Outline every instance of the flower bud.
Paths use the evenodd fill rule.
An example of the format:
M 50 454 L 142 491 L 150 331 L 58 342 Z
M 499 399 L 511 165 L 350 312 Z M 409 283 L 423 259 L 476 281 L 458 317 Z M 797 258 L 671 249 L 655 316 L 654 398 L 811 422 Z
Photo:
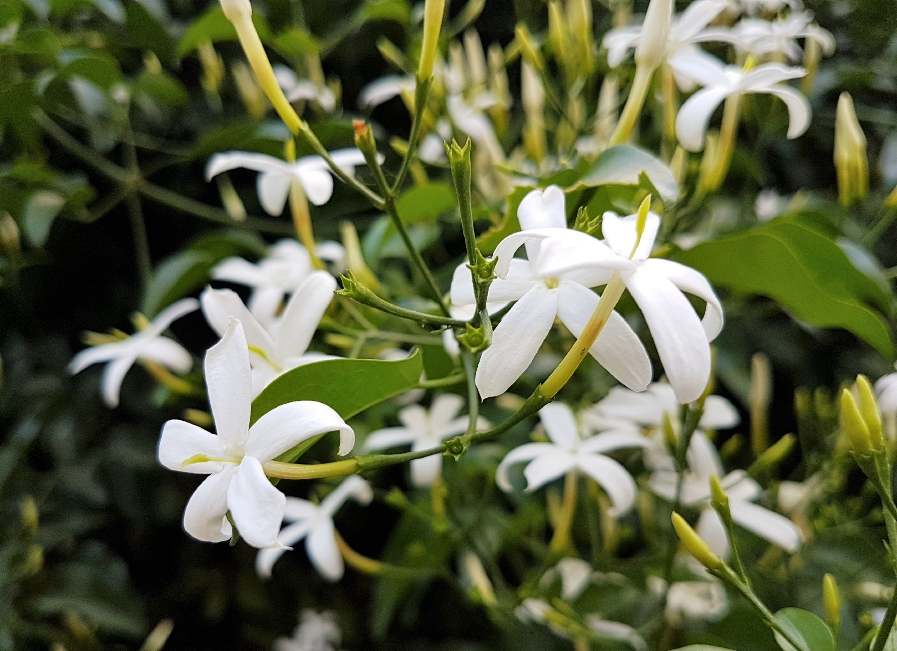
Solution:
M 725 513 L 724 519 L 730 519 L 729 512 L 730 511 L 729 500 L 717 476 L 718 475 L 712 474 L 709 479 L 711 498 L 711 506 L 720 513 Z
M 868 193 L 869 180 L 868 161 L 866 150 L 866 138 L 857 119 L 850 93 L 844 92 L 839 97 L 836 114 L 835 131 L 834 161 L 837 172 L 839 195 L 839 201 L 845 207 L 854 201 L 864 198 Z
M 251 3 L 247 0 L 220 0 L 221 7 L 226 18 L 232 23 L 240 21 L 247 17 L 251 17 L 252 13 Z
M 854 451 L 861 454 L 871 453 L 872 447 L 870 433 L 863 419 L 851 393 L 848 389 L 842 389 L 840 404 L 841 428 Z
M 881 449 L 884 445 L 884 441 L 882 419 L 873 388 L 868 379 L 863 375 L 858 375 L 856 382 L 856 389 L 859 400 L 859 410 L 864 422 L 868 429 L 872 447 L 876 449 Z
M 712 552 L 708 545 L 702 540 L 691 526 L 677 513 L 673 512 L 671 515 L 671 520 L 676 533 L 685 549 L 697 560 L 710 570 L 723 568 L 724 564 L 721 558 Z
M 545 64 L 541 54 L 538 49 L 531 34 L 525 24 L 519 22 L 515 29 L 515 40 L 520 50 L 521 55 L 523 59 L 541 73 L 545 71 Z
M 437 53 L 439 39 L 445 6 L 445 0 L 426 0 L 424 13 L 423 38 L 417 78 L 422 81 L 432 77 L 434 64 Z
M 37 505 L 33 497 L 29 495 L 22 502 L 20 506 L 20 510 L 23 527 L 30 535 L 37 531 L 39 524 L 39 514 Z
M 638 67 L 654 70 L 662 64 L 665 58 L 673 10 L 673 0 L 651 0 L 646 13 L 638 43 L 635 52 L 635 61 Z
M 826 615 L 826 619 L 832 628 L 836 630 L 840 627 L 841 619 L 840 612 L 841 600 L 836 580 L 832 574 L 828 573 L 823 576 L 823 604 Z

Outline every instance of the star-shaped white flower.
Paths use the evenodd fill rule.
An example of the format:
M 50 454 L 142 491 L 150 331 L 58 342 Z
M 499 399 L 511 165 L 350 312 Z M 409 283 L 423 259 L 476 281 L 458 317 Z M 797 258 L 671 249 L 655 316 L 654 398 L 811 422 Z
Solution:
M 578 246 L 572 247 L 556 238 L 547 238 L 541 241 L 540 259 L 544 261 L 541 274 L 548 277 L 570 274 L 589 275 L 589 287 L 609 283 L 613 269 L 619 271 L 622 281 L 640 309 L 649 328 L 665 372 L 680 402 L 691 402 L 700 396 L 707 384 L 710 373 L 710 342 L 717 336 L 723 325 L 722 308 L 710 284 L 702 274 L 686 266 L 669 260 L 649 258 L 660 224 L 660 216 L 649 212 L 642 235 L 637 232 L 637 214 L 621 217 L 608 210 L 602 218 L 603 242 L 587 236 Z M 706 302 L 705 316 L 701 320 L 683 292 L 693 294 Z M 647 382 L 636 388 L 609 369 L 623 384 L 641 391 Z M 616 256 L 616 268 L 606 260 L 608 250 Z M 495 271 L 501 277 L 500 262 Z
M 236 168 L 245 168 L 260 172 L 257 183 L 257 190 L 260 202 L 265 211 L 274 216 L 282 215 L 288 196 L 292 179 L 298 181 L 310 202 L 317 207 L 328 202 L 332 196 L 334 184 L 331 170 L 327 163 L 321 156 L 315 155 L 302 157 L 291 163 L 275 157 L 260 153 L 235 151 L 216 154 L 209 160 L 206 169 L 206 178 L 210 179 L 217 174 Z M 365 160 L 361 151 L 355 148 L 334 151 L 329 153 L 334 162 L 348 174 L 353 174 L 356 166 L 364 164 Z
M 193 365 L 193 356 L 178 343 L 161 335 L 174 321 L 198 308 L 200 303 L 191 297 L 175 302 L 156 316 L 147 328 L 123 339 L 114 340 L 87 348 L 74 356 L 67 367 L 69 372 L 74 374 L 93 364 L 101 362 L 109 362 L 103 374 L 101 389 L 104 400 L 110 408 L 118 405 L 121 386 L 125 375 L 134 363 L 140 359 L 162 364 L 174 372 L 183 373 L 190 371 Z
M 633 266 L 628 259 L 619 257 L 603 244 L 587 234 L 567 228 L 563 192 L 555 185 L 544 190 L 534 190 L 525 197 L 518 208 L 518 218 L 523 230 L 504 239 L 495 250 L 497 279 L 490 286 L 488 298 L 491 303 L 517 301 L 495 329 L 491 346 L 482 354 L 476 375 L 476 384 L 483 398 L 499 395 L 508 389 L 531 363 L 557 317 L 574 336 L 579 336 L 599 302 L 599 297 L 588 288 L 606 283 L 614 270 Z M 597 361 L 626 386 L 639 390 L 647 386 L 651 378 L 651 364 L 643 345 L 623 318 L 614 311 L 590 352 Z M 456 269 L 451 286 L 451 302 L 456 305 L 475 304 L 469 268 L 462 264 Z M 572 256 L 589 262 L 589 268 L 565 267 L 565 261 Z M 525 243 L 528 260 L 513 258 L 514 252 Z
M 332 408 L 320 402 L 298 401 L 288 403 L 271 410 L 250 426 L 252 391 L 248 348 L 242 325 L 238 319 L 232 317 L 222 340 L 208 351 L 205 358 L 205 373 L 209 399 L 217 433 L 213 434 L 185 421 L 171 419 L 163 427 L 158 449 L 158 457 L 161 464 L 176 471 L 209 475 L 196 490 L 186 506 L 183 522 L 186 531 L 200 541 L 218 542 L 230 539 L 232 531 L 226 515 L 229 511 L 243 539 L 254 547 L 276 546 L 278 532 L 284 513 L 286 498 L 266 477 L 262 465 L 305 440 L 328 432 L 340 431 L 339 455 L 348 454 L 354 445 L 354 432 Z
M 292 239 L 283 239 L 268 248 L 268 255 L 255 264 L 239 257 L 227 258 L 213 268 L 211 277 L 216 280 L 223 280 L 248 286 L 253 289 L 248 306 L 253 315 L 266 326 L 270 326 L 280 309 L 285 295 L 295 292 L 315 270 L 308 252 L 302 244 Z M 332 263 L 339 272 L 345 269 L 346 251 L 338 242 L 326 241 L 316 245 L 316 253 L 321 259 Z
M 773 21 L 769 21 L 757 18 L 745 18 L 739 21 L 733 29 L 736 44 L 741 51 L 760 57 L 774 57 L 780 54 L 791 61 L 800 61 L 803 52 L 797 42 L 799 38 L 817 41 L 824 55 L 829 56 L 834 53 L 836 44 L 833 35 L 827 30 L 813 23 L 813 16 L 810 12 L 792 11 L 786 16 L 780 17 Z
M 326 86 L 320 86 L 308 79 L 299 79 L 293 70 L 282 64 L 278 64 L 273 67 L 276 80 L 284 92 L 288 101 L 292 103 L 301 100 L 310 100 L 315 102 L 326 112 L 332 112 L 336 107 L 336 99 L 332 90 Z
M 539 417 L 551 442 L 525 444 L 509 452 L 500 463 L 496 471 L 496 483 L 505 491 L 513 490 L 507 474 L 512 464 L 529 461 L 523 473 L 527 481 L 526 491 L 531 491 L 574 470 L 579 470 L 595 480 L 607 494 L 612 504 L 611 515 L 617 516 L 626 513 L 634 503 L 637 491 L 634 480 L 624 467 L 603 453 L 623 448 L 647 446 L 648 442 L 646 438 L 633 431 L 609 431 L 593 436 L 584 436 L 586 431 L 577 421 L 571 409 L 566 404 L 555 402 L 547 405 L 540 410 Z
M 465 401 L 457 394 L 439 394 L 434 399 L 429 409 L 416 405 L 405 407 L 399 412 L 398 417 L 403 426 L 384 428 L 371 433 L 364 442 L 364 450 L 381 450 L 410 444 L 413 452 L 429 449 L 441 444 L 445 440 L 466 431 L 468 424 L 468 417 L 456 417 Z M 421 487 L 432 485 L 441 477 L 442 455 L 433 455 L 411 461 L 411 475 L 413 485 Z M 481 429 L 489 428 L 489 422 L 479 417 L 476 428 Z
M 771 94 L 779 98 L 785 103 L 789 113 L 789 127 L 787 133 L 789 140 L 798 137 L 806 131 L 810 123 L 811 108 L 808 101 L 800 92 L 782 83 L 805 76 L 806 72 L 803 68 L 786 66 L 776 63 L 764 63 L 748 70 L 732 65 L 725 65 L 711 56 L 678 56 L 669 62 L 678 77 L 703 87 L 682 104 L 677 115 L 675 130 L 680 144 L 688 151 L 699 151 L 703 146 L 705 134 L 711 117 L 718 106 L 729 96 L 750 93 L 762 93 Z
M 308 558 L 320 574 L 330 581 L 337 581 L 343 576 L 344 570 L 343 558 L 338 548 L 333 517 L 339 509 L 350 497 L 364 505 L 370 504 L 374 494 L 367 481 L 357 475 L 352 475 L 347 478 L 318 504 L 299 498 L 286 498 L 284 519 L 291 523 L 282 529 L 277 537 L 279 546 L 262 549 L 256 557 L 256 572 L 263 577 L 270 577 L 273 565 L 288 548 L 305 538 Z
M 331 357 L 320 353 L 308 353 L 307 349 L 337 287 L 336 281 L 326 272 L 316 271 L 311 273 L 293 294 L 285 307 L 283 313 L 266 326 L 256 320 L 233 290 L 208 288 L 201 294 L 201 302 L 204 315 L 211 326 L 221 336 L 228 328 L 229 318 L 236 316 L 242 323 L 249 349 L 252 368 L 252 397 L 258 395 L 270 382 L 283 373 L 300 365 Z
M 366 85 L 359 94 L 358 103 L 361 108 L 373 108 L 397 96 L 407 93 L 413 94 L 416 84 L 414 77 L 410 75 L 389 75 L 378 79 Z

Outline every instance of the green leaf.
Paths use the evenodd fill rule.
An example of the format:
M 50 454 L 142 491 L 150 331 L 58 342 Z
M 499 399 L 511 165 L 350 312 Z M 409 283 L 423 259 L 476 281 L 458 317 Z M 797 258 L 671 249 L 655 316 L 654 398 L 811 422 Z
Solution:
M 285 373 L 269 384 L 254 400 L 252 406 L 252 422 L 276 407 L 296 400 L 314 400 L 328 405 L 346 419 L 376 404 L 414 387 L 418 384 L 422 369 L 422 356 L 418 350 L 405 359 L 394 361 L 337 358 L 324 360 L 300 366 Z
M 221 41 L 238 41 L 236 31 L 232 25 L 225 16 L 220 6 L 216 5 L 197 18 L 182 37 L 177 47 L 176 55 L 180 58 L 196 49 L 201 42 L 208 41 L 213 43 Z M 263 42 L 270 38 L 270 29 L 265 19 L 255 13 L 251 18 Z
M 665 164 L 647 152 L 632 145 L 625 144 L 613 147 L 602 153 L 591 165 L 580 180 L 581 184 L 589 187 L 607 185 L 639 186 L 645 184 L 645 177 L 665 204 L 673 204 L 678 197 L 678 187 L 671 171 Z
M 125 27 L 129 45 L 153 51 L 162 61 L 168 61 L 172 59 L 174 52 L 174 47 L 172 41 L 160 20 L 151 13 L 139 2 L 130 2 L 125 5 L 126 17 L 126 23 Z
M 162 309 L 176 300 L 195 290 L 208 280 L 211 269 L 219 260 L 216 256 L 200 251 L 186 250 L 175 254 L 161 262 L 154 271 L 152 279 L 145 293 L 141 311 L 151 318 Z
M 154 73 L 145 70 L 137 80 L 135 87 L 136 92 L 164 105 L 181 106 L 186 105 L 189 100 L 187 91 L 178 79 L 164 72 Z
M 774 631 L 776 641 L 783 651 L 835 651 L 835 641 L 832 631 L 824 621 L 811 612 L 797 608 L 784 608 L 776 613 L 773 618 L 789 635 L 799 647 L 798 649 L 788 642 L 778 632 Z
M 447 183 L 428 183 L 424 185 L 414 187 L 403 193 L 396 201 L 396 208 L 400 217 L 405 224 L 410 223 L 435 220 L 438 216 L 455 208 L 456 204 L 454 195 Z
M 477 238 L 477 246 L 484 255 L 490 255 L 505 237 L 520 230 L 520 226 L 517 216 L 517 210 L 520 203 L 527 194 L 535 188 L 531 187 L 516 187 L 508 199 L 508 209 L 501 222 Z
M 702 272 L 712 284 L 735 291 L 766 296 L 776 301 L 796 318 L 818 327 L 828 328 L 837 327 L 848 330 L 874 347 L 885 356 L 894 357 L 894 346 L 887 323 L 872 306 L 889 311 L 894 295 L 884 295 L 882 288 L 855 267 L 842 249 L 830 239 L 815 231 L 793 222 L 778 219 L 747 231 L 722 237 L 676 254 L 675 259 Z
M 307 31 L 297 27 L 292 27 L 280 33 L 274 38 L 273 45 L 279 52 L 285 56 L 300 56 L 317 54 L 320 50 L 320 46 L 316 38 Z
M 411 13 L 409 3 L 405 0 L 368 0 L 365 5 L 364 10 L 364 15 L 367 20 L 384 20 L 393 21 L 407 26 L 410 21 Z
M 48 236 L 51 225 L 65 204 L 65 197 L 55 192 L 49 191 L 39 191 L 30 196 L 24 207 L 22 216 L 26 235 L 35 246 L 43 246 Z

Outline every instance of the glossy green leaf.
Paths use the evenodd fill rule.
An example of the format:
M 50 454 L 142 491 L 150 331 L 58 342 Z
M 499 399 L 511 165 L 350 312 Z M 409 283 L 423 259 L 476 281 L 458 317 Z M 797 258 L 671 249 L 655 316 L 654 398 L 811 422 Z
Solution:
M 194 21 L 179 42 L 176 53 L 179 58 L 194 51 L 201 42 L 237 41 L 237 34 L 232 24 L 228 21 L 220 7 L 216 4 Z M 261 39 L 264 41 L 270 38 L 270 30 L 266 20 L 257 14 L 253 14 L 252 19 Z
M 137 80 L 135 87 L 136 92 L 164 105 L 179 106 L 186 105 L 189 99 L 187 91 L 181 82 L 174 77 L 164 72 L 154 73 L 145 70 Z
M 269 411 L 283 404 L 299 400 L 312 400 L 322 402 L 330 406 L 346 420 L 365 409 L 414 387 L 418 384 L 423 366 L 421 353 L 416 351 L 405 359 L 394 361 L 337 358 L 324 360 L 300 366 L 285 373 L 269 384 L 254 400 L 252 406 L 252 418 L 253 422 Z
M 788 633 L 790 638 L 797 644 L 798 648 L 791 644 L 778 632 L 774 631 L 776 641 L 783 651 L 835 651 L 836 647 L 832 631 L 823 620 L 811 612 L 797 608 L 784 608 L 776 613 L 772 618 Z
M 316 38 L 306 30 L 296 27 L 292 27 L 280 33 L 274 38 L 273 43 L 277 50 L 286 56 L 301 56 L 313 54 L 317 54 L 320 50 L 320 46 Z
M 31 242 L 37 246 L 43 246 L 48 236 L 51 225 L 65 204 L 65 197 L 53 191 L 39 191 L 30 196 L 24 207 L 23 213 L 24 231 Z
M 397 199 L 396 206 L 399 215 L 404 223 L 410 223 L 433 220 L 443 213 L 453 210 L 456 206 L 455 196 L 447 183 L 428 183 L 424 185 L 414 187 L 405 192 Z
M 892 357 L 894 353 L 893 341 L 886 321 L 876 309 L 890 311 L 894 298 L 854 266 L 843 250 L 832 240 L 813 230 L 786 220 L 775 220 L 750 230 L 722 237 L 676 254 L 675 259 L 702 272 L 715 286 L 745 293 L 766 296 L 773 299 L 798 319 L 819 327 L 847 329 L 887 356 Z
M 645 151 L 632 145 L 625 144 L 613 147 L 602 153 L 592 164 L 580 180 L 581 184 L 587 186 L 615 185 L 634 186 L 644 185 L 645 176 L 666 205 L 674 203 L 678 197 L 678 186 L 669 168 L 657 158 Z

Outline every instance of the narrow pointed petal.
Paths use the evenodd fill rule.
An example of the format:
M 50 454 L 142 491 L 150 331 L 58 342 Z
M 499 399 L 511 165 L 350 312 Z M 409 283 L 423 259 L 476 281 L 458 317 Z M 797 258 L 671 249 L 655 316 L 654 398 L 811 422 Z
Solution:
M 513 488 L 508 477 L 508 468 L 514 464 L 532 460 L 541 455 L 546 454 L 556 449 L 554 445 L 549 443 L 529 443 L 518 447 L 510 451 L 502 460 L 499 464 L 496 470 L 496 483 L 503 491 L 510 492 Z
M 686 403 L 696 400 L 706 388 L 710 373 L 710 348 L 705 331 L 691 304 L 673 283 L 664 277 L 647 269 L 639 268 L 635 272 L 624 277 L 625 284 L 641 310 L 650 330 L 666 374 L 679 402 Z
M 720 478 L 720 482 L 724 490 L 731 500 L 740 501 L 748 501 L 752 502 L 760 497 L 762 493 L 762 487 L 742 469 L 736 469 L 724 477 Z
M 211 275 L 212 279 L 221 280 L 242 284 L 251 287 L 262 286 L 266 284 L 266 279 L 259 266 L 239 257 L 232 257 L 224 260 L 213 268 Z
M 803 536 L 799 528 L 787 518 L 779 514 L 752 503 L 744 501 L 731 501 L 730 506 L 733 520 L 738 524 L 748 530 L 791 553 L 795 552 L 800 547 L 803 540 Z
M 237 168 L 243 168 L 263 172 L 286 174 L 291 174 L 293 166 L 285 161 L 264 154 L 248 152 L 227 152 L 214 155 L 209 161 L 206 168 L 206 178 L 210 179 L 217 174 Z
M 394 427 L 390 428 L 386 428 L 370 433 L 364 442 L 363 450 L 368 451 L 383 450 L 399 446 L 409 445 L 417 438 L 417 434 L 405 427 Z
M 97 363 L 104 362 L 120 357 L 131 343 L 128 339 L 121 342 L 116 342 L 94 346 L 85 349 L 76 354 L 69 363 L 67 367 L 68 372 L 72 374 L 78 373 L 89 366 Z
M 225 516 L 228 509 L 227 500 L 228 489 L 237 467 L 232 466 L 206 478 L 194 492 L 185 509 L 183 521 L 183 526 L 187 533 L 199 540 L 211 542 L 219 542 L 227 540 L 231 537 L 230 525 L 225 521 Z
M 576 458 L 570 453 L 555 447 L 545 453 L 538 456 L 525 467 L 524 476 L 527 481 L 526 492 L 532 492 L 547 483 L 563 476 L 569 471 L 576 467 Z
M 572 410 L 566 404 L 559 402 L 554 402 L 546 405 L 538 412 L 539 418 L 552 442 L 561 449 L 572 451 L 578 438 L 578 426 Z
M 792 67 L 777 63 L 764 63 L 745 73 L 738 87 L 744 92 L 767 92 L 771 87 L 786 81 L 806 76 L 806 70 L 800 67 Z
M 180 420 L 168 420 L 163 427 L 158 447 L 158 460 L 164 466 L 172 470 L 191 473 L 206 474 L 220 472 L 224 467 L 224 463 L 215 461 L 199 463 L 192 463 L 185 466 L 183 462 L 197 455 L 219 458 L 226 455 L 217 436 L 193 424 Z
M 576 459 L 576 465 L 579 469 L 597 482 L 609 497 L 612 505 L 609 514 L 613 517 L 617 517 L 626 513 L 632 508 L 637 494 L 637 490 L 634 480 L 626 469 L 616 461 L 608 457 L 598 454 L 585 454 L 579 453 Z
M 670 34 L 671 38 L 681 42 L 688 41 L 708 25 L 723 11 L 732 4 L 726 0 L 698 0 L 689 5 L 676 19 Z
M 297 170 L 298 179 L 310 202 L 316 206 L 321 206 L 329 201 L 333 192 L 334 182 L 330 172 L 323 169 L 310 167 L 301 170 Z
M 637 232 L 637 214 L 620 217 L 612 211 L 606 211 L 602 218 L 602 232 L 606 244 L 618 255 L 636 260 L 646 260 L 650 254 L 660 225 L 660 217 L 655 213 L 649 211 L 643 232 L 640 239 Z
M 641 391 L 647 387 L 652 378 L 652 368 L 650 358 L 641 341 L 622 316 L 613 311 L 595 343 L 591 347 L 590 352 L 601 365 L 619 381 L 632 390 Z M 559 286 L 558 315 L 561 321 L 574 336 L 579 337 L 599 303 L 599 297 L 592 291 L 577 283 L 563 282 Z
M 277 172 L 262 172 L 257 179 L 257 192 L 259 200 L 263 208 L 269 215 L 279 216 L 284 212 L 293 176 L 279 171 Z
M 283 517 L 286 500 L 285 496 L 275 487 L 265 475 L 259 460 L 252 456 L 245 456 L 236 470 L 227 492 L 227 504 L 240 535 L 250 545 L 258 548 L 276 546 L 277 537 Z
M 317 517 L 319 510 L 319 505 L 304 499 L 292 497 L 288 497 L 284 512 L 284 520 L 291 522 Z
M 707 497 L 709 497 L 709 486 L 707 482 L 712 474 L 722 479 L 724 471 L 717 451 L 713 443 L 709 440 L 704 432 L 698 430 L 693 433 L 687 453 L 687 459 L 689 467 L 692 473 L 699 481 L 702 491 L 706 490 Z
M 694 93 L 680 108 L 676 118 L 675 129 L 677 138 L 684 149 L 693 152 L 699 151 L 703 148 L 705 135 L 711 118 L 716 109 L 731 92 L 728 88 L 708 87 Z
M 264 353 L 270 358 L 276 358 L 274 343 L 267 332 L 250 312 L 236 293 L 228 289 L 214 289 L 207 287 L 201 295 L 202 311 L 208 323 L 219 335 L 223 336 L 227 330 L 231 317 L 236 317 L 242 325 L 247 345 L 258 349 Z
M 522 259 L 512 259 L 506 278 L 495 279 L 489 287 L 488 301 L 492 304 L 501 304 L 506 302 L 518 300 L 524 295 L 537 283 L 544 284 L 542 280 L 536 277 L 533 273 L 529 262 Z
M 315 523 L 306 539 L 306 549 L 309 559 L 318 572 L 327 580 L 333 582 L 338 581 L 344 575 L 344 565 L 342 556 L 336 544 L 334 524 L 332 520 L 326 519 Z
M 287 451 L 302 441 L 320 434 L 336 431 L 340 433 L 339 455 L 346 455 L 354 445 L 354 432 L 332 408 L 322 403 L 314 401 L 296 401 L 279 406 L 265 414 L 251 427 L 246 445 L 246 454 L 255 457 L 264 463 Z
M 419 459 L 412 460 L 410 463 L 411 477 L 413 485 L 419 487 L 427 487 L 431 486 L 437 482 L 441 476 L 442 464 L 442 455 L 437 454 Z
M 363 152 L 357 148 L 346 148 L 344 149 L 336 150 L 329 152 L 330 157 L 336 164 L 339 167 L 350 174 L 354 172 L 355 167 L 366 164 L 366 161 Z M 378 155 L 378 159 L 383 157 Z M 325 163 L 324 167 L 327 167 Z
M 651 445 L 650 439 L 636 432 L 624 431 L 607 431 L 585 439 L 580 445 L 578 450 L 592 454 L 603 454 L 614 450 L 637 447 L 641 448 L 645 448 Z
M 767 91 L 782 100 L 786 105 L 789 115 L 789 125 L 787 133 L 787 138 L 791 139 L 796 138 L 804 134 L 807 130 L 810 124 L 811 112 L 811 107 L 806 97 L 799 92 L 787 86 L 776 86 Z
M 505 392 L 523 373 L 532 361 L 551 328 L 557 312 L 557 293 L 542 286 L 535 286 L 512 307 L 494 331 L 492 344 L 482 355 L 476 374 L 476 384 L 483 398 L 493 397 Z
M 413 89 L 414 85 L 413 79 L 407 76 L 389 75 L 376 80 L 368 84 L 364 87 L 359 95 L 358 102 L 360 107 L 365 108 L 375 107 L 401 94 L 404 88 L 408 88 Z
M 702 86 L 720 88 L 731 88 L 731 83 L 726 73 L 726 67 L 724 63 L 715 57 L 700 50 L 694 50 L 693 53 L 680 54 L 673 57 L 669 62 L 676 74 L 695 84 Z
M 398 417 L 400 421 L 409 431 L 414 432 L 415 437 L 423 436 L 429 427 L 429 418 L 426 409 L 419 405 L 410 405 L 400 411 Z
M 724 319 L 722 307 L 711 285 L 701 273 L 689 267 L 673 261 L 660 259 L 649 259 L 642 262 L 642 267 L 663 275 L 681 290 L 697 296 L 707 303 L 704 316 L 702 322 L 709 341 L 713 341 L 722 329 Z
M 175 321 L 199 308 L 199 301 L 194 298 L 185 298 L 177 301 L 160 312 L 152 321 L 151 327 L 144 333 L 148 334 L 157 335 L 163 332 Z
M 274 546 L 260 549 L 256 557 L 255 565 L 257 574 L 263 578 L 271 578 L 273 566 L 288 549 L 307 536 L 311 528 L 312 523 L 306 519 L 283 528 L 277 536 L 277 541 L 283 546 Z
M 182 346 L 169 338 L 157 336 L 142 343 L 138 356 L 139 358 L 160 363 L 176 373 L 186 373 L 193 368 L 193 356 Z
M 430 406 L 429 413 L 430 422 L 434 430 L 440 429 L 440 426 L 444 426 L 454 419 L 464 405 L 464 400 L 461 396 L 456 394 L 444 393 L 436 396 Z
M 705 399 L 704 406 L 704 410 L 700 421 L 699 426 L 705 429 L 727 429 L 738 425 L 740 421 L 740 415 L 735 407 L 727 399 L 714 395 L 710 395 Z
M 577 282 L 587 287 L 593 287 L 607 283 L 614 270 L 625 271 L 633 269 L 635 265 L 628 257 L 619 255 L 603 242 L 588 234 L 573 230 L 558 230 L 550 237 L 540 241 L 538 257 L 531 264 L 534 274 L 542 278 L 558 277 Z
M 644 426 L 657 426 L 662 424 L 663 413 L 671 407 L 674 415 L 678 405 L 671 387 L 666 384 L 656 383 L 648 388 L 647 392 L 641 393 L 619 387 L 613 387 L 608 393 L 597 405 L 600 415 L 608 419 L 629 421 Z M 658 386 L 666 388 L 672 401 L 672 405 L 668 405 L 666 400 L 660 401 L 655 390 Z
M 252 383 L 248 347 L 242 325 L 238 319 L 232 317 L 228 327 L 221 341 L 207 351 L 205 359 L 205 373 L 209 399 L 217 433 L 228 455 L 241 456 L 248 431 L 252 394 Z
M 567 228 L 567 223 L 565 209 L 565 197 L 562 190 L 557 186 L 553 185 L 543 190 L 533 190 L 526 195 L 519 205 L 517 212 L 518 220 L 523 231 L 541 228 Z
M 311 273 L 303 283 L 293 294 L 284 310 L 275 342 L 280 359 L 304 355 L 323 316 L 333 298 L 333 293 L 337 288 L 336 280 L 326 271 L 316 271 Z
M 318 507 L 319 512 L 331 518 L 332 518 L 339 509 L 341 505 L 347 501 L 350 497 L 355 499 L 359 504 L 366 505 L 372 501 L 373 497 L 373 492 L 369 483 L 359 475 L 350 475 L 323 499 Z
M 111 361 L 104 370 L 101 382 L 101 390 L 104 400 L 109 407 L 116 407 L 119 402 L 119 396 L 124 377 L 133 365 L 136 359 L 133 353 L 127 356 Z
M 703 508 L 695 529 L 700 538 L 707 544 L 714 553 L 724 559 L 729 558 L 730 548 L 727 532 L 724 524 L 714 509 L 708 505 Z

